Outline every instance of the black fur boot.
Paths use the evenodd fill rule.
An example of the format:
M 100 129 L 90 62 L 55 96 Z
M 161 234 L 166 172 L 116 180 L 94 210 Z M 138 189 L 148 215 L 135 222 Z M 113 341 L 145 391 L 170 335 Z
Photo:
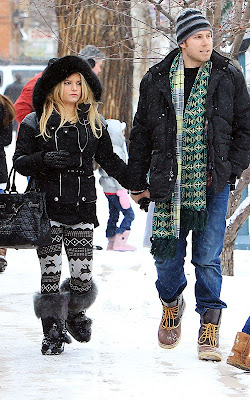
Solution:
M 64 343 L 71 343 L 71 338 L 67 335 L 67 331 L 65 326 L 65 322 L 68 312 L 68 307 L 69 297 L 66 293 L 62 294 L 43 294 L 37 293 L 34 297 L 34 308 L 36 316 L 41 319 L 42 323 L 44 336 L 43 338 L 41 352 L 45 355 L 56 355 L 61 354 L 64 350 Z
M 97 288 L 94 282 L 92 282 L 92 286 L 90 290 L 86 293 L 82 294 L 77 294 L 72 292 L 69 285 L 70 280 L 68 277 L 63 283 L 60 288 L 63 293 L 69 294 L 70 298 L 68 306 L 68 316 L 66 320 L 66 327 L 68 331 L 74 338 L 76 340 L 80 342 L 86 342 L 90 341 L 91 337 L 91 330 L 92 320 L 85 315 L 86 309 L 90 307 L 94 302 L 96 298 L 97 294 Z

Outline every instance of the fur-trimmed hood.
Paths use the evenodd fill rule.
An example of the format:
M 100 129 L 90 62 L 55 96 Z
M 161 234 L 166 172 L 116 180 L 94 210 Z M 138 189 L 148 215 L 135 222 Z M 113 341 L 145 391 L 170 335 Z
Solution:
M 39 119 L 42 114 L 43 110 L 43 106 L 48 95 L 55 86 L 60 82 L 64 80 L 69 76 L 76 72 L 81 73 L 90 87 L 93 92 L 96 101 L 100 100 L 102 91 L 102 87 L 97 75 L 93 72 L 91 67 L 88 62 L 77 56 L 69 56 L 71 55 L 60 58 L 55 58 L 50 60 L 48 64 L 41 77 L 37 81 L 33 93 L 33 107 Z

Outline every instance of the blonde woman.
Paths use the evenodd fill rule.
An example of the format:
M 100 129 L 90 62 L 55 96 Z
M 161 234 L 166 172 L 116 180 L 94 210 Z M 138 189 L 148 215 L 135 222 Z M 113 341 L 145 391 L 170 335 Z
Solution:
M 89 342 L 91 335 L 91 321 L 84 313 L 94 302 L 97 294 L 97 288 L 92 279 L 93 239 L 93 230 L 98 224 L 96 213 L 96 198 L 95 179 L 93 173 L 93 159 L 102 166 L 109 174 L 117 179 L 123 186 L 128 188 L 127 166 L 113 151 L 105 120 L 99 115 L 97 109 L 102 90 L 100 81 L 87 62 L 77 56 L 67 56 L 59 59 L 52 59 L 34 88 L 33 101 L 35 112 L 28 115 L 21 123 L 14 158 L 14 166 L 20 174 L 35 176 L 37 188 L 46 193 L 47 212 L 51 220 L 52 234 L 52 245 L 37 250 L 41 268 L 41 293 L 37 293 L 34 298 L 34 306 L 37 317 L 41 318 L 44 336 L 41 350 L 43 354 L 60 354 L 64 349 L 64 343 L 70 341 L 67 331 L 79 342 Z M 70 277 L 60 286 L 62 259 L 62 241 L 65 248 L 69 263 Z

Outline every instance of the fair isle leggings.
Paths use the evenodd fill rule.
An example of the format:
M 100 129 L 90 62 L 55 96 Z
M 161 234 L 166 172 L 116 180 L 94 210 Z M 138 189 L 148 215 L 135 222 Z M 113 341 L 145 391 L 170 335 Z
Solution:
M 93 224 L 80 223 L 75 225 L 68 225 L 52 221 L 51 222 L 51 229 L 52 245 L 44 247 L 38 247 L 37 252 L 41 269 L 41 294 L 48 294 L 59 293 L 60 280 L 62 265 L 62 242 L 64 246 L 68 260 L 71 279 L 70 280 L 70 289 L 77 294 L 81 294 L 85 293 L 91 288 L 92 282 L 93 245 Z

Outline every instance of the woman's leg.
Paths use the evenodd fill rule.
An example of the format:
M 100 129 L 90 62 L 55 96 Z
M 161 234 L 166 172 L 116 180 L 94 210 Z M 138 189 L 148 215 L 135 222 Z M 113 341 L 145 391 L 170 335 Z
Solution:
M 37 248 L 37 254 L 39 259 L 41 270 L 41 293 L 46 294 L 59 293 L 59 284 L 61 275 L 62 261 L 62 247 L 63 229 L 63 225 L 60 224 L 54 221 L 51 221 L 51 234 L 52 244 L 49 246 Z
M 34 306 L 36 317 L 41 318 L 44 336 L 41 350 L 44 355 L 54 355 L 62 353 L 64 349 L 64 343 L 70 343 L 70 339 L 67 334 L 65 323 L 68 313 L 68 305 L 69 297 L 64 293 L 60 293 L 59 288 L 59 283 L 61 274 L 62 258 L 62 247 L 63 225 L 53 221 L 51 221 L 51 233 L 52 243 L 50 246 L 37 248 L 37 252 L 41 268 L 41 293 L 37 293 L 34 298 Z
M 61 287 L 62 291 L 69 294 L 69 311 L 66 323 L 67 329 L 75 339 L 81 342 L 86 342 L 90 340 L 91 336 L 91 325 L 92 321 L 86 317 L 85 312 L 95 301 L 97 294 L 97 289 L 95 284 L 92 279 L 93 249 L 93 224 L 87 224 L 81 223 L 79 224 L 65 227 L 63 238 L 65 248 L 69 263 L 71 278 L 66 280 Z

